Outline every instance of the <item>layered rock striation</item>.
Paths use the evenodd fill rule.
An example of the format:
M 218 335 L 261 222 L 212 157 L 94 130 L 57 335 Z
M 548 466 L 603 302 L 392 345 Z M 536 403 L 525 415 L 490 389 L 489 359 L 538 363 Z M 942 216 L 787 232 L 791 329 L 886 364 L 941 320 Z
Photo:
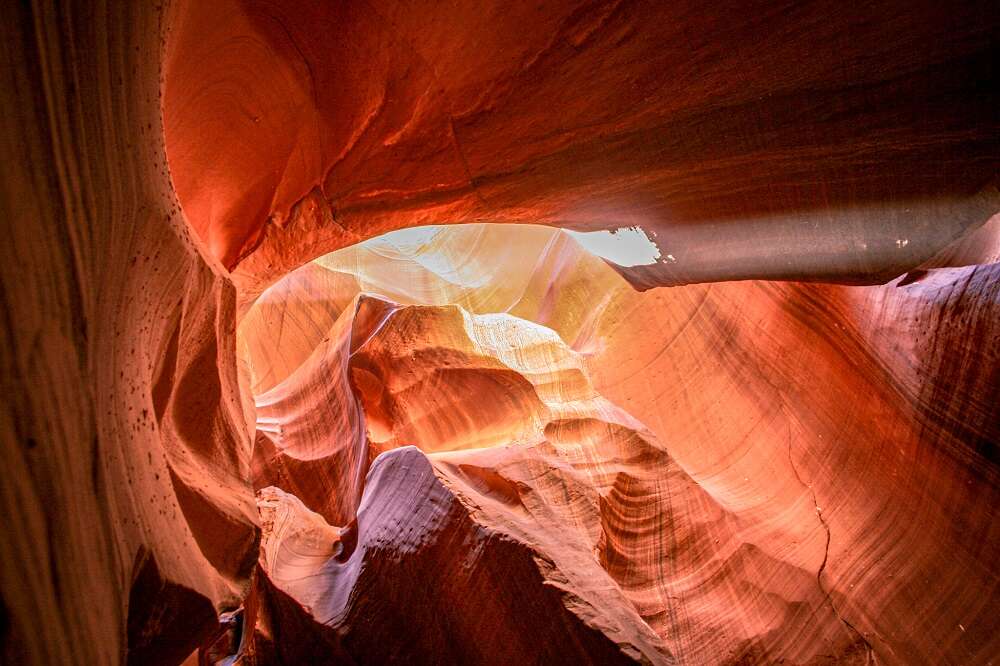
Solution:
M 989 3 L 740 3 L 477 3 L 424 6 L 387 2 L 56 3 L 39 0 L 0 9 L 0 134 L 2 445 L 0 559 L 0 658 L 5 663 L 351 663 L 400 659 L 443 662 L 862 663 L 991 663 L 998 645 L 998 317 L 996 9 Z M 641 234 L 652 258 L 628 266 L 592 255 L 559 228 Z M 411 228 L 472 222 L 445 233 Z M 403 238 L 369 240 L 402 228 Z
M 748 282 L 639 293 L 564 233 L 534 228 L 514 243 L 503 227 L 484 225 L 421 231 L 416 247 L 410 235 L 393 234 L 325 257 L 295 272 L 264 294 L 242 320 L 240 335 L 254 384 L 280 382 L 258 394 L 259 433 L 274 433 L 282 451 L 293 451 L 346 403 L 356 406 L 353 461 L 375 461 L 360 502 L 372 515 L 384 493 L 374 483 L 406 488 L 406 481 L 374 472 L 395 447 L 413 445 L 426 453 L 436 478 L 487 532 L 511 536 L 553 566 L 564 606 L 619 645 L 626 655 L 654 662 L 791 661 L 947 660 L 968 647 L 972 625 L 992 632 L 992 531 L 995 478 L 989 478 L 990 444 L 997 382 L 991 338 L 997 320 L 994 266 L 930 269 L 882 287 L 866 288 Z M 257 469 L 286 469 L 283 476 L 265 476 L 267 502 L 294 506 L 366 537 L 352 514 L 332 515 L 325 506 L 346 491 L 305 481 L 310 476 L 339 480 L 355 498 L 360 481 L 343 460 L 294 476 L 306 463 L 284 455 Z M 947 312 L 966 312 L 963 339 L 946 343 L 963 385 L 931 388 L 943 379 L 917 330 L 937 330 Z M 317 573 L 347 546 L 336 545 L 301 579 L 310 598 L 345 584 Z M 351 556 L 368 563 L 388 557 L 406 561 L 394 540 L 382 537 Z M 915 607 L 931 615 L 950 605 L 961 621 L 912 630 Z M 419 512 L 394 528 L 434 550 Z M 590 581 L 607 580 L 622 597 L 581 603 Z M 930 497 L 954 498 L 968 508 L 960 521 L 928 503 Z M 449 608 L 410 622 L 429 632 L 463 609 Z M 512 279 L 489 279 L 494 251 L 511 267 L 525 267 Z M 317 398 L 311 409 L 285 408 L 273 399 L 289 393 Z M 943 389 L 961 419 L 928 416 Z M 639 615 L 628 620 L 593 619 L 614 606 Z M 351 626 L 347 610 L 317 620 L 332 626 Z M 409 657 L 433 658 L 436 649 L 411 643 Z M 981 652 L 971 649 L 961 659 L 983 660 L 992 648 L 984 635 Z M 450 584 L 418 591 L 428 604 Z M 496 631 L 513 610 L 492 609 Z M 324 298 L 277 299 L 291 289 Z M 431 566 L 448 566 L 466 557 L 460 550 Z M 927 584 L 930 571 L 953 582 L 945 587 Z M 349 327 L 355 336 L 348 354 L 339 339 Z M 480 281 L 460 279 L 468 267 L 479 267 Z M 321 364 L 331 354 L 339 365 L 334 373 Z M 410 450 L 406 469 L 423 459 Z M 621 640 L 638 626 L 647 635 Z M 335 320 L 325 335 L 315 324 Z M 269 436 L 259 452 L 274 448 Z

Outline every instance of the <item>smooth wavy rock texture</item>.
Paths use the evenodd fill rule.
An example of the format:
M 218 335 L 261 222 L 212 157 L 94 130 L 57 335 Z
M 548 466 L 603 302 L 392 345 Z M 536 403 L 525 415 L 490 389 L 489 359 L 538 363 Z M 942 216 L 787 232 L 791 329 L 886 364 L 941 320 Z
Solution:
M 864 653 L 863 640 L 840 622 L 811 571 L 779 560 L 737 538 L 745 528 L 673 462 L 661 444 L 635 420 L 600 397 L 588 381 L 582 361 L 552 331 L 507 315 L 470 315 L 456 307 L 407 307 L 391 310 L 373 335 L 352 352 L 348 367 L 365 415 L 368 439 L 374 450 L 393 449 L 374 459 L 349 540 L 294 497 L 270 486 L 261 490 L 264 571 L 278 587 L 303 604 L 320 623 L 338 628 L 353 656 L 361 660 L 395 658 L 484 659 L 481 645 L 508 645 L 511 659 L 538 661 L 561 653 L 550 640 L 524 646 L 522 633 L 504 619 L 523 612 L 532 616 L 562 596 L 559 625 L 570 623 L 573 636 L 595 629 L 627 656 L 655 663 L 673 663 L 675 652 L 693 660 L 757 652 L 808 661 L 819 654 Z M 487 629 L 435 644 L 432 623 L 409 617 L 411 639 L 388 652 L 390 643 L 369 631 L 354 639 L 352 624 L 367 621 L 364 597 L 395 601 L 404 607 L 441 606 L 440 589 L 415 576 L 412 587 L 394 577 L 413 567 L 462 571 L 446 584 L 462 598 L 473 584 L 502 585 L 509 558 L 536 562 L 537 571 L 516 584 L 527 598 L 523 609 L 502 596 L 485 617 L 496 617 Z M 299 435 L 295 410 L 287 410 L 278 445 L 291 452 Z M 432 614 L 437 624 L 463 624 L 461 604 L 446 604 Z M 351 468 L 340 459 L 326 468 L 351 478 Z M 734 622 L 734 616 L 759 617 L 758 626 Z M 601 661 L 591 647 L 575 658 Z M 397 446 L 410 441 L 430 455 Z M 441 549 L 442 539 L 461 546 Z M 383 571 L 387 560 L 400 570 Z M 554 620 L 541 615 L 532 624 Z
M 917 264 L 997 211 L 996 189 L 983 190 L 995 179 L 998 129 L 994 76 L 996 11 L 989 3 L 880 2 L 855 8 L 830 0 L 781 5 L 756 0 L 733 6 L 686 2 L 462 3 L 428 9 L 420 3 L 220 0 L 177 4 L 167 53 L 164 112 L 167 146 L 178 194 L 193 226 L 244 289 L 255 293 L 309 258 L 398 227 L 473 221 L 545 223 L 580 229 L 644 228 L 676 259 L 625 274 L 640 286 L 753 278 L 883 282 Z
M 0 7 L 0 376 L 3 399 L 0 411 L 0 660 L 5 664 L 283 664 L 366 663 L 994 664 L 1000 651 L 1000 311 L 1000 89 L 996 80 L 1000 21 L 995 2 L 654 1 L 470 2 L 175 0 L 160 3 L 29 0 Z
M 259 432 L 280 432 L 279 449 L 302 448 L 323 418 L 332 423 L 343 402 L 356 406 L 353 461 L 364 461 L 396 446 L 415 445 L 427 453 L 436 477 L 485 530 L 518 539 L 570 580 L 563 603 L 634 656 L 656 662 L 875 660 L 877 654 L 906 663 L 952 658 L 983 659 L 995 648 L 993 606 L 996 584 L 989 562 L 998 555 L 993 532 L 996 478 L 983 474 L 982 460 L 995 459 L 997 386 L 995 339 L 998 301 L 995 265 L 931 269 L 883 287 L 862 288 L 737 282 L 640 293 L 563 232 L 530 227 L 514 241 L 502 225 L 475 225 L 391 234 L 324 257 L 294 272 L 263 294 L 242 320 L 239 337 L 258 393 Z M 265 479 L 305 499 L 309 508 L 271 488 L 285 502 L 345 526 L 354 516 L 328 512 L 329 485 L 317 495 L 302 473 L 310 454 L 264 467 L 288 471 Z M 343 583 L 329 546 L 297 584 L 275 577 L 273 582 L 294 597 L 366 582 Z M 642 621 L 586 620 L 615 602 L 580 602 L 591 581 L 608 578 L 622 591 L 622 604 Z M 955 625 L 902 629 L 915 607 L 940 610 L 956 602 L 963 598 Z M 963 339 L 925 341 L 909 332 L 939 329 L 948 312 L 964 313 Z M 359 481 L 339 457 L 322 483 L 341 483 L 332 496 L 356 497 Z M 946 379 L 932 348 L 944 343 L 962 381 Z M 280 407 L 273 398 L 294 392 L 296 406 L 313 394 L 319 404 L 310 409 Z M 369 478 L 361 501 L 372 513 L 382 492 Z M 962 502 L 968 509 L 959 520 L 930 497 Z M 349 610 L 316 619 L 332 626 L 350 626 Z M 639 625 L 654 637 L 621 639 L 622 626 Z M 399 533 L 420 535 L 426 528 L 416 516 Z M 931 571 L 954 582 L 948 587 L 926 585 Z M 411 645 L 408 655 L 426 658 L 438 649 Z M 499 272 L 489 261 L 497 252 L 512 273 Z M 354 331 L 350 354 L 341 341 L 348 326 Z M 349 561 L 381 559 L 366 548 Z M 948 393 L 950 417 L 940 410 L 942 392 Z M 843 395 L 865 395 L 864 402 L 842 400 Z M 919 507 L 921 523 L 904 520 Z M 392 540 L 368 548 L 396 548 Z M 455 610 L 433 613 L 434 623 Z M 365 543 L 365 522 L 355 526 Z M 967 628 L 983 627 L 979 640 Z

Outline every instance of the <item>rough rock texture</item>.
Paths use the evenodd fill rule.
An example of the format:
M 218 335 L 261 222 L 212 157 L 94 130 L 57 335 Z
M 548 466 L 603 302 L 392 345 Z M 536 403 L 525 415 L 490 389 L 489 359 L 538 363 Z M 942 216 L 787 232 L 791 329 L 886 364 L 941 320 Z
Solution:
M 993 3 L 745 3 L 708 7 L 692 2 L 441 3 L 236 1 L 154 4 L 34 1 L 0 9 L 0 210 L 2 214 L 0 480 L 0 658 L 6 663 L 205 663 L 238 652 L 246 663 L 318 663 L 402 658 L 444 662 L 640 660 L 691 663 L 990 663 L 1000 651 L 998 360 L 998 212 L 997 13 Z M 545 224 L 585 230 L 641 227 L 662 255 L 655 265 L 608 266 L 559 231 L 471 227 L 419 247 L 356 246 L 347 258 L 310 259 L 394 228 L 477 221 Z

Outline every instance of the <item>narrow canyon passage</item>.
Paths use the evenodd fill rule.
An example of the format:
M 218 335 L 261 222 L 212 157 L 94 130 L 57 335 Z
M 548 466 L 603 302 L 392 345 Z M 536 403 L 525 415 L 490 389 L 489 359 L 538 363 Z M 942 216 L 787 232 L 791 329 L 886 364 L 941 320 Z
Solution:
M 863 558 L 911 561 L 929 558 L 937 570 L 975 568 L 974 557 L 939 545 L 951 539 L 945 513 L 918 526 L 865 518 L 902 512 L 927 488 L 974 505 L 990 487 L 973 481 L 957 450 L 914 467 L 928 451 L 911 424 L 913 417 L 888 381 L 905 381 L 906 365 L 874 344 L 883 333 L 862 314 L 876 309 L 889 321 L 942 309 L 978 269 L 939 270 L 914 282 L 867 288 L 743 282 L 638 293 L 605 261 L 578 243 L 625 261 L 614 238 L 582 236 L 544 227 L 478 224 L 397 231 L 315 259 L 264 291 L 240 320 L 237 353 L 256 404 L 254 479 L 263 526 L 261 570 L 276 588 L 299 603 L 276 610 L 268 622 L 282 623 L 289 608 L 326 627 L 336 627 L 348 649 L 377 661 L 434 656 L 450 661 L 587 659 L 706 663 L 725 655 L 807 664 L 831 657 L 843 663 L 873 663 L 888 631 L 881 617 L 906 611 L 885 590 L 885 574 Z M 530 614 L 537 645 L 525 645 L 516 623 L 468 624 L 462 599 L 476 597 L 478 618 Z M 869 405 L 836 404 L 839 392 L 869 395 Z M 844 427 L 869 427 L 867 442 L 852 446 Z M 571 591 L 573 602 L 552 603 L 547 585 Z M 515 584 L 506 571 L 515 561 L 531 572 Z M 890 572 L 898 586 L 916 583 L 904 569 Z M 989 576 L 969 583 L 967 595 L 992 584 Z M 376 612 L 380 628 L 354 628 Z M 293 640 L 292 653 L 318 635 Z M 416 605 L 434 621 L 411 617 Z M 565 643 L 566 626 L 578 642 Z M 803 378 L 800 363 L 816 374 Z
M 1000 103 L 1000 17 L 995 2 L 740 1 L 399 2 L 395 0 L 173 0 L 157 3 L 31 0 L 0 8 L 0 214 L 5 242 L 0 247 L 0 516 L 0 661 L 4 664 L 611 664 L 992 664 L 1000 653 Z

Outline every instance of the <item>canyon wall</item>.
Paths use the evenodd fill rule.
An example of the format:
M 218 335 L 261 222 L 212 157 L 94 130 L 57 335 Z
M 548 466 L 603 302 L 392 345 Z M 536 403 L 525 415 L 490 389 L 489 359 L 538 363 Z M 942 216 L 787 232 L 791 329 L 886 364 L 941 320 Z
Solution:
M 1 116 L 3 379 L 0 568 L 2 658 L 5 663 L 177 663 L 239 652 L 246 663 L 342 662 L 391 659 L 640 661 L 698 663 L 987 663 L 999 652 L 997 408 L 997 210 L 997 13 L 990 3 L 878 3 L 856 8 L 825 2 L 702 7 L 697 3 L 475 3 L 427 6 L 387 2 L 54 3 L 41 1 L 4 6 Z M 660 251 L 655 264 L 616 267 L 586 253 L 562 232 L 534 231 L 520 241 L 472 226 L 449 252 L 481 253 L 464 274 L 441 276 L 402 257 L 381 265 L 357 252 L 348 269 L 308 261 L 396 228 L 482 222 L 542 224 L 584 231 L 640 227 Z M 299 311 L 291 344 L 271 348 L 251 331 Z
M 468 3 L 432 8 L 415 3 L 226 2 L 180 4 L 168 53 L 164 111 L 166 138 L 180 201 L 196 229 L 245 290 L 255 291 L 306 259 L 400 226 L 478 221 L 544 223 L 583 229 L 642 226 L 659 244 L 664 259 L 630 279 L 641 287 L 746 278 L 827 280 L 868 284 L 887 281 L 924 260 L 969 227 L 983 223 L 997 208 L 995 180 L 997 144 L 996 13 L 990 3 L 877 2 L 854 8 L 833 1 L 719 4 L 646 2 Z
M 126 3 L 99 12 L 86 4 L 6 5 L 2 25 L 4 48 L 3 181 L 3 427 L 2 538 L 3 656 L 4 663 L 179 663 L 212 631 L 219 611 L 240 605 L 257 558 L 258 519 L 249 479 L 251 434 L 241 403 L 235 363 L 235 290 L 220 268 L 198 250 L 171 187 L 163 144 L 159 94 L 162 15 L 157 9 Z
M 657 663 L 818 662 L 979 663 L 996 650 L 995 509 L 998 382 L 995 344 L 998 300 L 996 264 L 932 269 L 874 288 L 740 281 L 637 293 L 613 269 L 562 232 L 532 226 L 517 235 L 501 225 L 439 227 L 417 247 L 396 233 L 333 253 L 292 273 L 263 294 L 240 322 L 239 337 L 258 402 L 258 486 L 269 512 L 282 507 L 282 520 L 265 521 L 265 571 L 306 608 L 369 586 L 363 573 L 376 563 L 437 570 L 458 560 L 482 564 L 478 576 L 494 581 L 488 536 L 499 534 L 536 554 L 542 579 L 557 577 L 575 616 L 614 640 L 624 654 Z M 439 625 L 466 621 L 467 605 L 455 602 L 421 619 L 407 616 L 408 638 L 395 647 L 397 657 L 424 658 L 442 649 L 420 639 Z M 454 518 L 430 518 L 423 510 L 400 514 L 392 499 L 427 492 L 417 505 L 463 506 L 485 536 L 445 537 Z M 394 592 L 422 607 L 436 607 L 444 590 L 477 591 L 469 581 L 428 587 L 393 577 Z M 476 606 L 490 618 L 491 642 L 516 645 L 515 617 L 531 610 Z M 421 449 L 447 493 L 429 491 L 408 469 L 427 467 L 416 450 L 392 464 L 388 451 L 407 445 Z M 351 633 L 357 606 L 346 604 L 314 619 Z M 614 579 L 624 598 L 595 602 L 586 596 L 601 577 Z M 639 613 L 642 621 L 613 621 L 602 615 L 613 607 Z M 351 404 L 351 437 L 331 427 Z M 372 643 L 353 637 L 352 654 L 371 659 Z M 545 659 L 540 652 L 516 652 L 510 658 Z M 349 459 L 337 447 L 349 441 L 354 448 Z M 441 539 L 453 544 L 449 551 L 434 550 Z M 358 481 L 358 465 L 369 472 L 367 482 Z M 375 517 L 392 514 L 389 528 Z

